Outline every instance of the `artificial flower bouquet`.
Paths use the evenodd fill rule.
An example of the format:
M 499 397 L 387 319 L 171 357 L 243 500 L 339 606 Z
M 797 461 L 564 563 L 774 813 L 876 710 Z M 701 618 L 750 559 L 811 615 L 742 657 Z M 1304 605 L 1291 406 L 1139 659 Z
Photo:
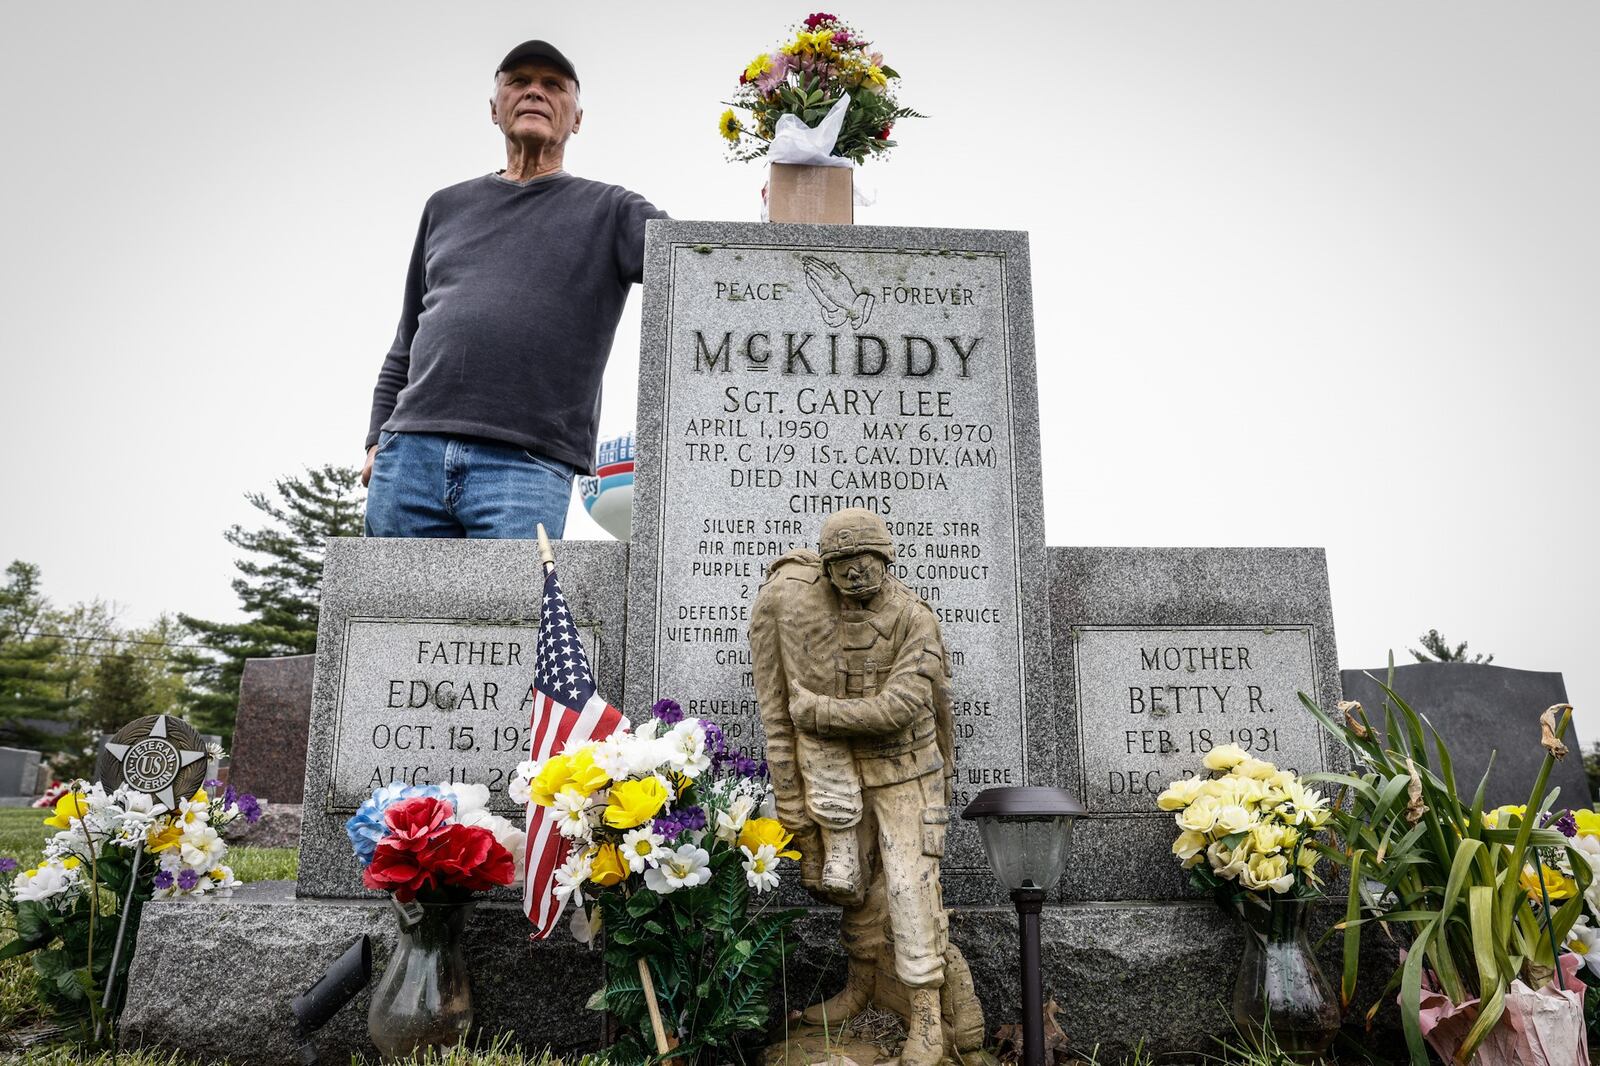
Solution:
M 41 1000 L 63 1021 L 99 1024 L 101 995 L 111 974 L 114 941 L 123 907 L 129 908 L 126 938 L 119 959 L 111 1016 L 119 1012 L 142 904 L 150 899 L 213 893 L 227 895 L 240 884 L 227 862 L 226 827 L 238 821 L 257 822 L 264 804 L 214 780 L 172 810 L 125 786 L 108 793 L 100 784 L 74 780 L 61 791 L 44 825 L 57 829 L 38 864 L 0 882 L 0 906 L 10 914 L 18 936 L 0 950 L 0 959 L 31 953 Z M 11 873 L 19 865 L 11 858 L 0 859 L 0 873 Z
M 397 783 L 379 787 L 347 822 L 346 829 L 367 888 L 390 893 L 398 903 L 466 903 L 474 893 L 518 882 L 522 875 L 526 834 L 510 821 L 489 811 L 490 790 L 482 784 L 412 785 Z
M 1218 776 L 1183 778 L 1173 782 L 1157 797 L 1160 810 L 1173 812 L 1180 832 L 1172 847 L 1173 854 L 1191 873 L 1191 883 L 1199 888 L 1226 893 L 1246 893 L 1265 903 L 1279 896 L 1299 898 L 1315 897 L 1320 882 L 1314 870 L 1320 854 L 1312 845 L 1315 833 L 1324 827 L 1331 815 L 1326 799 L 1289 770 L 1279 770 L 1273 763 L 1254 758 L 1235 744 L 1215 748 L 1204 756 L 1204 767 Z
M 620 1025 L 618 1053 L 625 1059 L 647 1059 L 658 1053 L 646 997 L 652 994 L 678 1056 L 687 1061 L 725 1060 L 747 1034 L 763 1032 L 768 1021 L 768 996 L 782 966 L 784 932 L 799 912 L 770 908 L 783 860 L 800 857 L 790 846 L 791 835 L 774 817 L 765 764 L 729 749 L 717 724 L 685 715 L 675 701 L 661 700 L 648 721 L 546 759 L 519 765 L 510 787 L 512 795 L 550 809 L 571 850 L 552 887 L 558 899 L 574 904 L 573 932 L 587 942 L 602 927 L 606 934 L 607 983 L 591 1001 L 592 1008 L 609 1010 Z M 752 910 L 752 895 L 765 898 Z
M 843 97 L 850 98 L 831 154 L 860 164 L 870 157 L 883 157 L 895 144 L 890 134 L 899 119 L 923 117 L 896 103 L 892 83 L 900 77 L 861 34 L 834 15 L 818 11 L 793 28 L 793 37 L 774 50 L 757 55 L 740 74 L 738 88 L 719 121 L 719 131 L 729 143 L 729 157 L 745 162 L 768 154 L 781 116 L 793 115 L 807 127 L 816 127 Z M 749 113 L 748 124 L 739 118 L 735 108 Z

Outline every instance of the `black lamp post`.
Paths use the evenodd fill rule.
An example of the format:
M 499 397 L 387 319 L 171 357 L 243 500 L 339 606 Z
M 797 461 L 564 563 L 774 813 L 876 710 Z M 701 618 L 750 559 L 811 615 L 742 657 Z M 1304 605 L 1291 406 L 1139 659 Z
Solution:
M 1019 916 L 1021 943 L 1024 1066 L 1043 1066 L 1043 996 L 1039 917 L 1048 888 L 1061 877 L 1065 866 L 1074 818 L 1086 813 L 1076 797 L 1064 790 L 1051 787 L 1001 787 L 982 791 L 962 812 L 962 819 L 977 821 L 990 866 L 1009 891 Z

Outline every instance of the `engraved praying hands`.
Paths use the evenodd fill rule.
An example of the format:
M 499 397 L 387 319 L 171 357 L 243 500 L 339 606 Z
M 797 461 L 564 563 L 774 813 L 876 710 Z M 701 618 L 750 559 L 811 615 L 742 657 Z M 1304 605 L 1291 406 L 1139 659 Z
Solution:
M 819 302 L 823 319 L 828 326 L 837 327 L 848 321 L 854 330 L 858 330 L 867 324 L 875 304 L 875 298 L 867 292 L 858 292 L 855 286 L 836 263 L 824 262 L 813 256 L 807 256 L 802 260 L 808 288 Z

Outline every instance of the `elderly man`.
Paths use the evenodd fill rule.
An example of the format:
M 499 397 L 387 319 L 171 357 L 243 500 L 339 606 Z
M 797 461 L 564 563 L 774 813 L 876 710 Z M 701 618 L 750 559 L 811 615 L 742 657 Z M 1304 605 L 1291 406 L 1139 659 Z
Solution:
M 409 268 L 401 320 L 374 391 L 362 481 L 369 486 L 365 531 L 371 536 L 532 538 L 538 523 L 561 536 L 575 474 L 593 470 L 603 372 L 630 285 L 642 281 L 645 220 L 667 217 L 643 198 L 623 188 L 572 176 L 563 169 L 565 145 L 583 119 L 574 65 L 552 45 L 535 39 L 515 47 L 498 66 L 489 114 L 505 138 L 506 168 L 438 191 L 426 203 Z

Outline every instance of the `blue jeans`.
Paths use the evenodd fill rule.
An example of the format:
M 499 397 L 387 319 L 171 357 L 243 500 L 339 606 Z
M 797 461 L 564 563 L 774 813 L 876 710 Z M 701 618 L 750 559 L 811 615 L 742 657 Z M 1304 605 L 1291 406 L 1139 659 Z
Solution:
M 368 490 L 365 521 L 366 536 L 398 537 L 535 539 L 537 523 L 542 523 L 551 539 L 562 537 L 576 469 L 560 460 L 538 455 L 513 444 L 429 433 L 397 433 L 381 432 Z

